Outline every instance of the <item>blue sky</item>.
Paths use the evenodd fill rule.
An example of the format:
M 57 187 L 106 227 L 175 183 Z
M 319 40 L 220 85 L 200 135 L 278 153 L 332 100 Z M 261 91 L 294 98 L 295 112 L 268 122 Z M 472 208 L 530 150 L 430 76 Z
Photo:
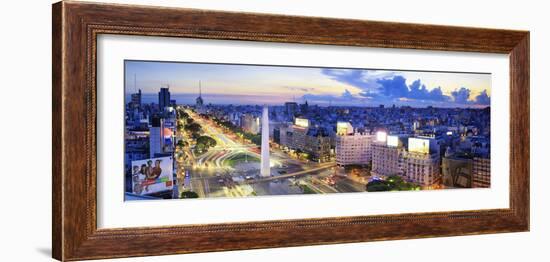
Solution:
M 317 68 L 222 64 L 160 62 L 125 61 L 125 92 L 128 94 L 140 89 L 145 93 L 157 93 L 159 88 L 169 85 L 171 93 L 183 95 L 197 94 L 200 80 L 204 97 L 206 103 L 228 104 L 281 104 L 287 101 L 305 102 L 322 105 L 375 106 L 380 104 L 391 105 L 408 105 L 418 107 L 432 106 L 445 107 L 484 107 L 490 105 L 491 87 L 491 76 L 487 74 L 456 73 L 381 70 Z

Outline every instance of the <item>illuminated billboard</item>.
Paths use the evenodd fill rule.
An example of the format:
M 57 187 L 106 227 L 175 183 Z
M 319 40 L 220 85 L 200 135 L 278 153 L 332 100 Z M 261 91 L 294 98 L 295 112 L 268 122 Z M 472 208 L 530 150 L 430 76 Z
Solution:
M 309 121 L 308 119 L 300 118 L 296 118 L 295 121 L 295 125 L 301 127 L 308 128 L 309 126 Z
M 409 138 L 408 143 L 408 152 L 425 153 L 425 154 L 429 153 L 429 149 L 430 141 L 429 139 L 415 138 Z
M 145 195 L 152 194 L 164 191 L 168 191 L 173 189 L 173 157 L 160 157 L 134 161 L 131 162 L 132 170 L 132 189 L 134 194 L 141 195 Z
M 399 143 L 399 139 L 398 136 L 394 136 L 390 135 L 391 136 L 387 136 L 386 141 L 387 139 L 387 146 L 392 147 L 398 147 Z
M 378 131 L 376 134 L 376 140 L 379 142 L 386 142 L 387 137 L 387 133 L 383 131 Z
M 353 129 L 352 125 L 348 122 L 337 122 L 337 134 L 340 135 L 345 135 L 353 133 Z

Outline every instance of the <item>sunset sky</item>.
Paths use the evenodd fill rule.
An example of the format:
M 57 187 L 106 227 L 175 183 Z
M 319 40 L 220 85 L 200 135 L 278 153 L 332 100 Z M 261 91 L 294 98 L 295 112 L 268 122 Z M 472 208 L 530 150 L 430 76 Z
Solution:
M 315 68 L 224 64 L 190 63 L 125 61 L 125 94 L 135 93 L 140 88 L 144 94 L 157 94 L 160 87 L 169 85 L 171 94 L 181 103 L 192 103 L 198 92 L 199 81 L 201 80 L 204 103 L 221 104 L 282 104 L 288 101 L 305 102 L 321 105 L 374 106 L 381 104 L 390 105 L 408 105 L 418 107 L 432 106 L 447 107 L 484 107 L 490 105 L 491 87 L 491 74 L 429 72 L 384 70 Z

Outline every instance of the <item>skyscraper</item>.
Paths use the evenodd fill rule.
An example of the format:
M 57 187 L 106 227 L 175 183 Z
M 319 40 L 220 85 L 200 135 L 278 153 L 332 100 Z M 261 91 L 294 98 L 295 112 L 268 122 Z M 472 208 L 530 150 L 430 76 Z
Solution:
M 293 119 L 296 114 L 298 110 L 298 104 L 295 102 L 286 102 L 285 104 L 285 108 L 287 116 L 292 119 Z
M 270 164 L 269 141 L 269 122 L 268 109 L 267 105 L 264 105 L 262 113 L 261 132 L 261 176 L 270 176 L 271 172 L 270 171 Z
M 199 95 L 196 99 L 196 103 L 195 107 L 196 111 L 200 113 L 204 113 L 203 107 L 204 103 L 202 96 L 202 90 L 201 81 L 199 81 Z
M 141 103 L 142 97 L 141 89 L 139 89 L 138 93 L 131 94 L 131 100 L 132 108 L 139 108 L 141 107 Z
M 152 125 L 150 129 L 149 141 L 150 151 L 150 156 L 151 158 L 155 157 L 155 154 L 159 154 L 163 152 L 164 142 L 163 130 L 164 131 L 163 119 L 162 119 L 158 117 L 153 117 L 152 120 Z
M 169 87 L 165 87 L 167 88 L 161 88 L 158 94 L 159 102 L 159 109 L 160 111 L 164 111 L 164 108 L 170 106 L 170 96 Z

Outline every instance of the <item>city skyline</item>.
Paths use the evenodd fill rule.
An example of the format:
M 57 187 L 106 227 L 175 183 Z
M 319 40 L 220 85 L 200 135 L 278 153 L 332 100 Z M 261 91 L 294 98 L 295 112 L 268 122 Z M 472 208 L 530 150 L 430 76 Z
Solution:
M 476 74 L 291 67 L 220 64 L 172 63 L 126 61 L 125 141 L 125 197 L 129 200 L 227 197 L 247 197 L 273 195 L 318 194 L 361 192 L 434 190 L 458 188 L 489 188 L 491 184 L 490 161 L 491 145 L 490 74 Z M 460 87 L 453 90 L 448 85 L 432 87 L 446 82 L 471 84 L 477 88 Z M 138 85 L 138 74 L 154 82 Z
M 145 96 L 153 96 L 160 87 L 169 86 L 173 97 L 178 103 L 191 104 L 198 93 L 199 81 L 202 81 L 203 95 L 208 104 L 262 104 L 275 105 L 290 101 L 302 102 L 307 101 L 312 105 L 327 106 L 367 106 L 390 105 L 420 107 L 444 107 L 481 108 L 490 106 L 491 86 L 491 75 L 479 73 L 463 73 L 352 69 L 342 69 L 256 65 L 217 64 L 173 62 L 139 61 L 126 60 L 125 65 L 125 93 L 129 95 L 141 89 Z

